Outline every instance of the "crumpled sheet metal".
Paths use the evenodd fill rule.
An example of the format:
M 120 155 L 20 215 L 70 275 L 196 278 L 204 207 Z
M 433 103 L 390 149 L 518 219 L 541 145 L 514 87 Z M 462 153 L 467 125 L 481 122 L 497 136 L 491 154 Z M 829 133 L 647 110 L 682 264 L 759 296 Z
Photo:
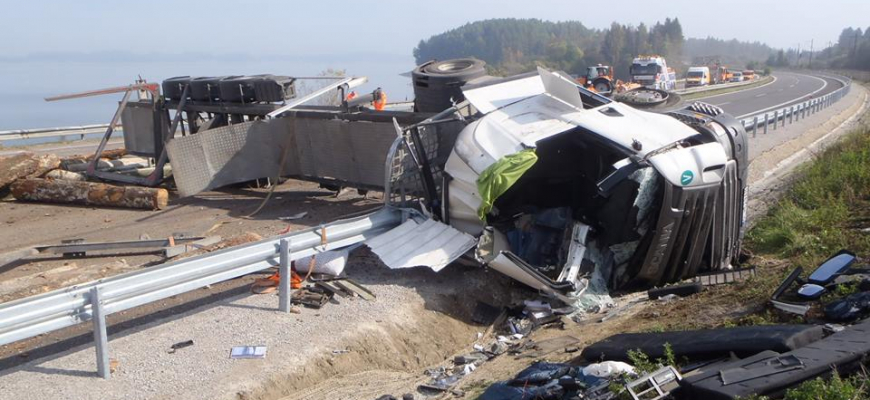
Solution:
M 426 266 L 437 272 L 442 269 L 468 251 L 476 245 L 476 239 L 447 225 L 431 219 L 419 223 L 413 219 L 409 219 L 401 225 L 383 234 L 364 242 L 390 269 L 399 269 L 420 266 Z

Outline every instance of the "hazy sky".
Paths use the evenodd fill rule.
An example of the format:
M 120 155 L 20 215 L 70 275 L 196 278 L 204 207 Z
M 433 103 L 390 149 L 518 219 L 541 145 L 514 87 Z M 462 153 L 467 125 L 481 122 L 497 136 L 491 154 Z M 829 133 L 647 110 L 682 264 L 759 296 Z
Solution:
M 466 0 L 412 1 L 371 0 L 353 1 L 290 1 L 262 0 L 235 2 L 222 0 L 194 1 L 151 0 L 134 2 L 121 0 L 67 1 L 22 1 L 0 0 L 0 57 L 45 52 L 97 52 L 123 50 L 146 53 L 152 52 L 261 53 L 310 56 L 340 53 L 371 53 L 408 55 L 419 40 L 472 21 L 500 17 L 535 18 L 550 20 L 578 20 L 591 27 L 604 28 L 614 20 L 623 23 L 653 23 L 668 17 L 679 17 L 687 37 L 713 36 L 725 39 L 756 40 L 778 47 L 808 47 L 812 38 L 817 49 L 835 41 L 842 28 L 855 25 L 865 29 L 870 25 L 870 0 L 791 0 L 787 1 L 739 0 L 714 1 L 704 0 L 625 0 L 591 1 L 529 0 L 472 1 Z

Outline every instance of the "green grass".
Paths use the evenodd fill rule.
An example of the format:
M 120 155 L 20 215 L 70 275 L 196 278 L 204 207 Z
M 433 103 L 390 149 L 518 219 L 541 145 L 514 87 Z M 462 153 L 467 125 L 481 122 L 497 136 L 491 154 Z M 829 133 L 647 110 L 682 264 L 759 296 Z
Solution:
M 804 382 L 796 387 L 787 390 L 783 400 L 865 400 L 870 399 L 870 393 L 868 393 L 868 383 L 870 380 L 865 374 L 861 374 L 845 380 L 835 373 L 831 378 L 827 380 L 819 378 Z M 768 400 L 767 396 L 750 396 L 742 400 Z
M 851 250 L 861 257 L 870 257 L 870 234 L 860 231 L 870 226 L 870 125 L 865 114 L 863 127 L 855 130 L 843 140 L 827 149 L 811 164 L 799 170 L 800 177 L 781 201 L 747 233 L 745 244 L 755 255 L 768 259 L 777 259 L 790 268 L 782 268 L 776 273 L 758 274 L 765 280 L 739 290 L 748 298 L 757 297 L 752 287 L 763 288 L 768 294 L 793 266 L 803 266 L 806 274 L 822 261 L 841 249 Z M 847 380 L 835 375 L 829 379 L 816 378 L 787 391 L 785 400 L 870 400 L 870 379 L 864 372 Z M 788 322 L 783 314 L 768 308 L 725 325 L 755 325 Z M 855 285 L 842 285 L 822 299 L 828 301 L 845 296 L 858 290 Z M 762 400 L 767 398 L 754 396 L 747 399 Z
M 777 206 L 751 229 L 747 235 L 746 246 L 756 254 L 788 259 L 797 265 L 811 268 L 841 249 L 848 249 L 864 256 L 870 255 L 870 234 L 860 232 L 861 228 L 870 227 L 870 127 L 865 126 L 849 135 L 841 142 L 828 148 L 810 165 L 798 171 L 802 176 Z

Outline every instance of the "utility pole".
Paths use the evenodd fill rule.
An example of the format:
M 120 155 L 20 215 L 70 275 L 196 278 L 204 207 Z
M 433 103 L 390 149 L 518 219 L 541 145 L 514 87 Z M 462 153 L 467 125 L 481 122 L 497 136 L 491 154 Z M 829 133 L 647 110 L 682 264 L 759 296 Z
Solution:
M 799 67 L 802 55 L 801 50 L 801 43 L 799 43 L 798 42 L 796 67 Z
M 808 66 L 811 70 L 812 68 L 813 48 L 813 43 L 814 39 L 811 39 L 811 49 L 810 51 L 809 62 Z

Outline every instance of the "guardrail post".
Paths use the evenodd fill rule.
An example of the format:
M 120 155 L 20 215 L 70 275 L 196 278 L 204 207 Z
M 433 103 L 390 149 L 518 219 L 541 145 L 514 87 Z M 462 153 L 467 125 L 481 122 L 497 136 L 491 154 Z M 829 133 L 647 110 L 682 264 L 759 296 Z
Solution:
M 290 251 L 290 240 L 286 239 L 279 240 L 279 259 L 280 263 L 279 270 L 279 311 L 289 313 L 291 306 L 290 285 L 292 274 L 290 267 L 291 260 Z
M 783 108 L 782 118 L 782 122 L 781 120 L 782 126 L 783 127 L 785 127 L 786 123 L 786 114 L 788 113 L 788 109 L 786 107 L 784 110 Z
M 779 122 L 779 113 L 778 111 L 774 111 L 773 120 L 773 130 L 777 130 L 777 126 Z
M 758 126 L 759 120 L 758 116 L 756 116 L 754 117 L 753 128 L 753 137 L 756 137 L 757 135 Z
M 768 131 L 768 115 L 766 112 L 764 115 L 764 119 L 763 123 L 764 125 L 764 129 L 763 134 L 765 134 L 766 135 Z
M 96 351 L 97 371 L 99 376 L 105 379 L 109 378 L 111 373 L 110 369 L 108 351 L 108 342 L 106 321 L 106 317 L 104 312 L 98 285 L 91 289 L 90 296 L 92 308 L 92 313 L 94 336 Z
M 794 106 L 792 106 L 790 110 L 789 117 L 789 124 L 792 124 L 794 121 L 794 115 L 796 107 Z

